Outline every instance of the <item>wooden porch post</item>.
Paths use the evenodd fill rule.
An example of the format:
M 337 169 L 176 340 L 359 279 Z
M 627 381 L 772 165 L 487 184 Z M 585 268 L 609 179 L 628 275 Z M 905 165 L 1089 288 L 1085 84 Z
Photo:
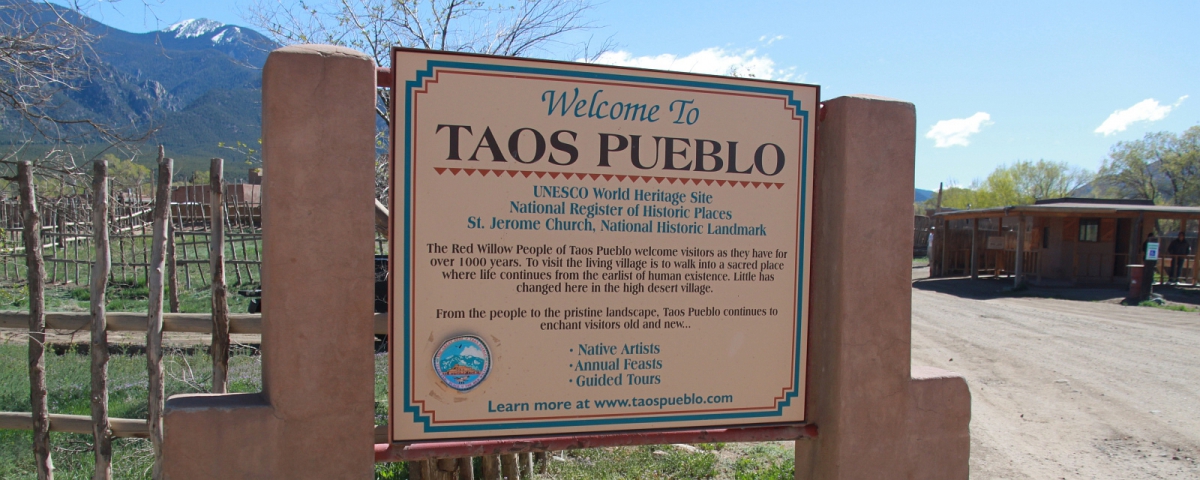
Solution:
M 979 219 L 977 218 L 971 219 L 972 225 L 971 250 L 970 267 L 970 275 L 972 279 L 978 279 L 977 248 L 978 225 Z
M 1143 221 L 1143 214 L 1139 213 L 1138 217 L 1130 227 L 1129 251 L 1126 265 L 1141 264 L 1137 255 L 1140 245 L 1141 236 L 1140 234 Z M 1131 276 L 1131 272 L 1127 274 Z M 1130 278 L 1131 282 L 1134 279 Z
M 1197 284 L 1197 270 L 1198 264 L 1197 259 L 1200 258 L 1195 250 L 1192 250 L 1190 257 L 1191 261 L 1190 270 L 1192 282 L 1191 283 L 1194 288 Z M 1197 247 L 1200 249 L 1200 219 L 1197 219 L 1198 243 Z
M 939 245 L 940 252 L 938 266 L 939 277 L 947 276 L 948 270 L 946 265 L 948 244 L 947 245 L 949 222 L 943 218 L 940 222 L 940 230 L 934 235 Z
M 1014 288 L 1019 287 L 1022 281 L 1023 269 L 1024 238 L 1025 224 L 1025 217 L 1022 215 L 1017 218 L 1017 243 L 1015 255 L 1015 263 Z
M 1187 256 L 1180 256 L 1172 255 L 1171 262 L 1171 268 L 1170 272 L 1176 284 L 1180 284 L 1185 283 L 1179 279 L 1183 275 L 1187 260 Z M 1186 243 L 1186 236 L 1188 221 L 1188 217 L 1181 217 L 1179 220 L 1178 234 L 1183 234 Z M 1175 240 L 1173 237 L 1171 241 Z
M 1006 261 L 1006 240 L 1005 245 L 994 253 L 995 263 L 994 268 L 993 277 L 997 279 L 1001 278 L 1002 274 L 1007 270 Z M 1002 240 L 1004 237 L 1004 220 L 1008 217 L 997 217 L 998 223 L 997 233 Z

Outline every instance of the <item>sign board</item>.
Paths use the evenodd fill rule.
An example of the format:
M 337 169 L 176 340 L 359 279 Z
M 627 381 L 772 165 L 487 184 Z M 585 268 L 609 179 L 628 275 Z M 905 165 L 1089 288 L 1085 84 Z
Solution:
M 1145 255 L 1145 260 L 1152 261 L 1157 261 L 1159 258 L 1159 242 L 1147 242 L 1146 250 Z
M 1001 250 L 1005 249 L 1005 238 L 1002 236 L 987 236 L 987 242 L 986 249 L 991 250 Z
M 396 49 L 394 55 L 391 267 L 391 435 L 394 442 L 804 421 L 812 208 L 812 165 L 818 93 L 816 86 L 567 63 Z

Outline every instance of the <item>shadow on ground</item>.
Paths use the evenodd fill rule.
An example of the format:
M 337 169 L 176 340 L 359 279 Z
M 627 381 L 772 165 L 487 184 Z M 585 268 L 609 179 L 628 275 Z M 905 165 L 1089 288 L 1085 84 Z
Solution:
M 948 278 L 914 278 L 912 286 L 916 289 L 947 294 L 969 299 L 984 300 L 998 298 L 1025 297 L 1062 299 L 1067 300 L 1108 302 L 1117 303 L 1123 300 L 1128 292 L 1127 286 L 1044 286 L 1028 285 L 1025 289 L 1014 290 L 1012 278 L 982 278 L 973 280 L 968 277 L 952 277 Z M 1200 287 L 1163 285 L 1155 285 L 1153 292 L 1162 295 L 1169 303 L 1200 306 Z

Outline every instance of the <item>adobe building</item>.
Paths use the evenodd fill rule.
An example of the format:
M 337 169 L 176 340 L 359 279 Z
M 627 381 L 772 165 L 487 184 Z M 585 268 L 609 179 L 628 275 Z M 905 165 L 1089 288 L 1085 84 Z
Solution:
M 1143 264 L 1142 245 L 1148 233 L 1154 233 L 1161 250 L 1158 268 L 1161 274 L 1174 262 L 1182 262 L 1184 267 L 1180 281 L 1196 285 L 1196 238 L 1193 220 L 1200 221 L 1200 207 L 1160 206 L 1146 200 L 1121 200 L 1078 198 L 1043 199 L 1031 205 L 940 212 L 935 214 L 935 235 L 930 251 L 931 277 L 968 276 L 1010 276 L 1039 285 L 1125 284 L 1129 282 L 1129 264 Z M 1168 255 L 1167 247 L 1179 231 L 1187 232 L 1191 255 L 1175 257 Z M 1158 220 L 1171 220 L 1179 222 L 1167 224 L 1170 231 L 1161 230 Z

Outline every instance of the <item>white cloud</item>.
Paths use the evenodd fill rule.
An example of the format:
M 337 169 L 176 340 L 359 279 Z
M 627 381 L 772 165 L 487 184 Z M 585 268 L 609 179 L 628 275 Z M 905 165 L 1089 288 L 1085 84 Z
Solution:
M 1161 120 L 1167 116 L 1173 109 L 1178 107 L 1189 95 L 1183 95 L 1172 105 L 1160 105 L 1158 101 L 1152 98 L 1141 101 L 1126 109 L 1114 111 L 1094 132 L 1109 136 L 1125 130 L 1132 124 L 1136 122 L 1151 122 Z
M 730 75 L 782 81 L 803 81 L 803 75 L 795 75 L 795 68 L 778 68 L 773 60 L 767 55 L 757 55 L 754 49 L 735 51 L 712 47 L 692 53 L 682 57 L 671 54 L 663 54 L 655 56 L 634 56 L 626 51 L 618 51 L 606 52 L 596 59 L 596 63 L 623 66 L 720 75 Z
M 480 358 L 487 358 L 486 354 L 478 348 L 474 346 L 469 346 L 464 348 L 460 354 L 460 355 L 464 356 Z
M 766 47 L 771 45 L 777 41 L 783 40 L 786 37 L 783 35 L 770 36 L 764 35 L 759 37 L 759 42 L 764 43 Z
M 969 146 L 969 136 L 980 132 L 983 126 L 991 125 L 990 116 L 987 112 L 978 112 L 971 116 L 966 118 L 942 120 L 937 122 L 925 136 L 930 139 L 935 140 L 935 148 L 945 148 L 956 145 Z

